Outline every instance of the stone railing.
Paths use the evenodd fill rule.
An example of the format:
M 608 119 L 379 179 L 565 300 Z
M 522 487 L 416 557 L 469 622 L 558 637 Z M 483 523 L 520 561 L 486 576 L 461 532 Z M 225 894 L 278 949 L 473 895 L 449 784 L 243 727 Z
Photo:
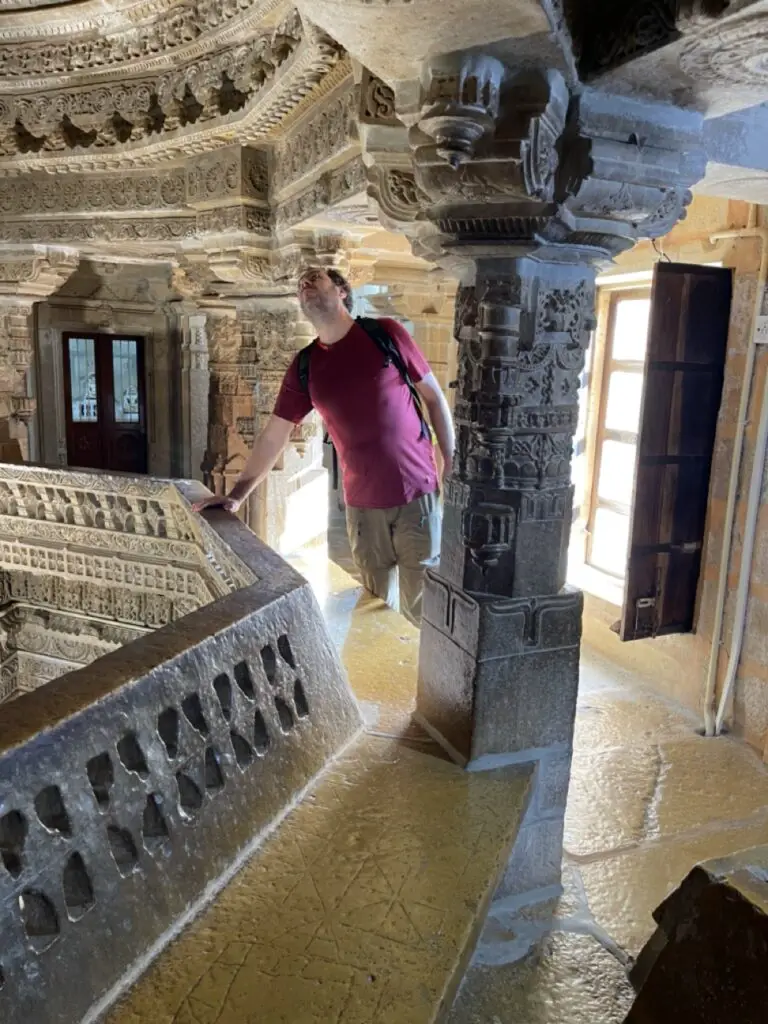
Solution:
M 4 705 L 0 713 L 0 1019 L 6 1024 L 55 1024 L 96 1019 L 127 983 L 219 887 L 327 763 L 359 732 L 359 713 L 308 583 L 231 516 L 215 511 L 199 529 L 212 532 L 253 581 L 170 624 Z M 179 491 L 192 498 L 198 485 L 180 485 Z

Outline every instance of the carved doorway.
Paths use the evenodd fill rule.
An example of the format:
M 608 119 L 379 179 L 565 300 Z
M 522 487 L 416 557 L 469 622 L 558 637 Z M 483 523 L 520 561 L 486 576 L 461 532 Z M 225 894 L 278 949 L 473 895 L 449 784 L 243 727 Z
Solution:
M 147 473 L 146 399 L 144 371 L 144 338 L 78 332 L 64 334 L 63 343 L 67 460 L 68 466 L 138 473 Z

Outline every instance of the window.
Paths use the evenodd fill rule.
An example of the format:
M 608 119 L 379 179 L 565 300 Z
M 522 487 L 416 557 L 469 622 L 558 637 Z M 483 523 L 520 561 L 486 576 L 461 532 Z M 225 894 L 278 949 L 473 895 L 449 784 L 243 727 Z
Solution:
M 607 309 L 608 324 L 602 362 L 602 375 L 588 527 L 586 558 L 588 564 L 621 579 L 625 574 L 638 430 L 643 389 L 644 367 L 650 311 L 650 287 L 636 291 L 621 291 L 611 294 Z
M 588 362 L 595 370 L 585 377 L 581 398 L 585 397 L 574 453 L 574 480 L 580 528 L 586 534 L 579 559 L 577 537 L 571 561 L 571 580 L 617 603 L 623 585 L 623 614 L 618 628 L 623 641 L 693 629 L 708 500 L 710 471 L 721 395 L 730 315 L 731 272 L 717 267 L 666 263 L 657 265 L 652 283 L 636 279 L 599 290 L 598 324 Z

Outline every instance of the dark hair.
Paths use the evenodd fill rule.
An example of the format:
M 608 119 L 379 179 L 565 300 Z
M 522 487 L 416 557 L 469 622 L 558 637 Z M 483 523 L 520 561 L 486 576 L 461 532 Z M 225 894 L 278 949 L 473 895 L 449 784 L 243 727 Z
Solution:
M 326 268 L 326 272 L 331 281 L 337 286 L 347 291 L 343 298 L 344 306 L 350 314 L 353 308 L 354 303 L 351 286 L 345 277 L 337 270 L 333 268 Z

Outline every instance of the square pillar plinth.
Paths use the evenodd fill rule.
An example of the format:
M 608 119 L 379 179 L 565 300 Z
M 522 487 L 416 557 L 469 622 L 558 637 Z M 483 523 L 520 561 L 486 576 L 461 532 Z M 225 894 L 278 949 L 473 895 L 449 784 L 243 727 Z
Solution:
M 579 677 L 579 658 L 583 601 L 581 591 L 566 587 L 557 595 L 520 598 L 504 598 L 469 594 L 452 585 L 436 571 L 427 572 L 420 645 L 417 715 L 422 725 L 470 770 L 485 770 L 517 763 L 534 765 L 535 781 L 528 811 L 501 884 L 501 894 L 507 896 L 560 885 L 563 823 L 568 788 Z

